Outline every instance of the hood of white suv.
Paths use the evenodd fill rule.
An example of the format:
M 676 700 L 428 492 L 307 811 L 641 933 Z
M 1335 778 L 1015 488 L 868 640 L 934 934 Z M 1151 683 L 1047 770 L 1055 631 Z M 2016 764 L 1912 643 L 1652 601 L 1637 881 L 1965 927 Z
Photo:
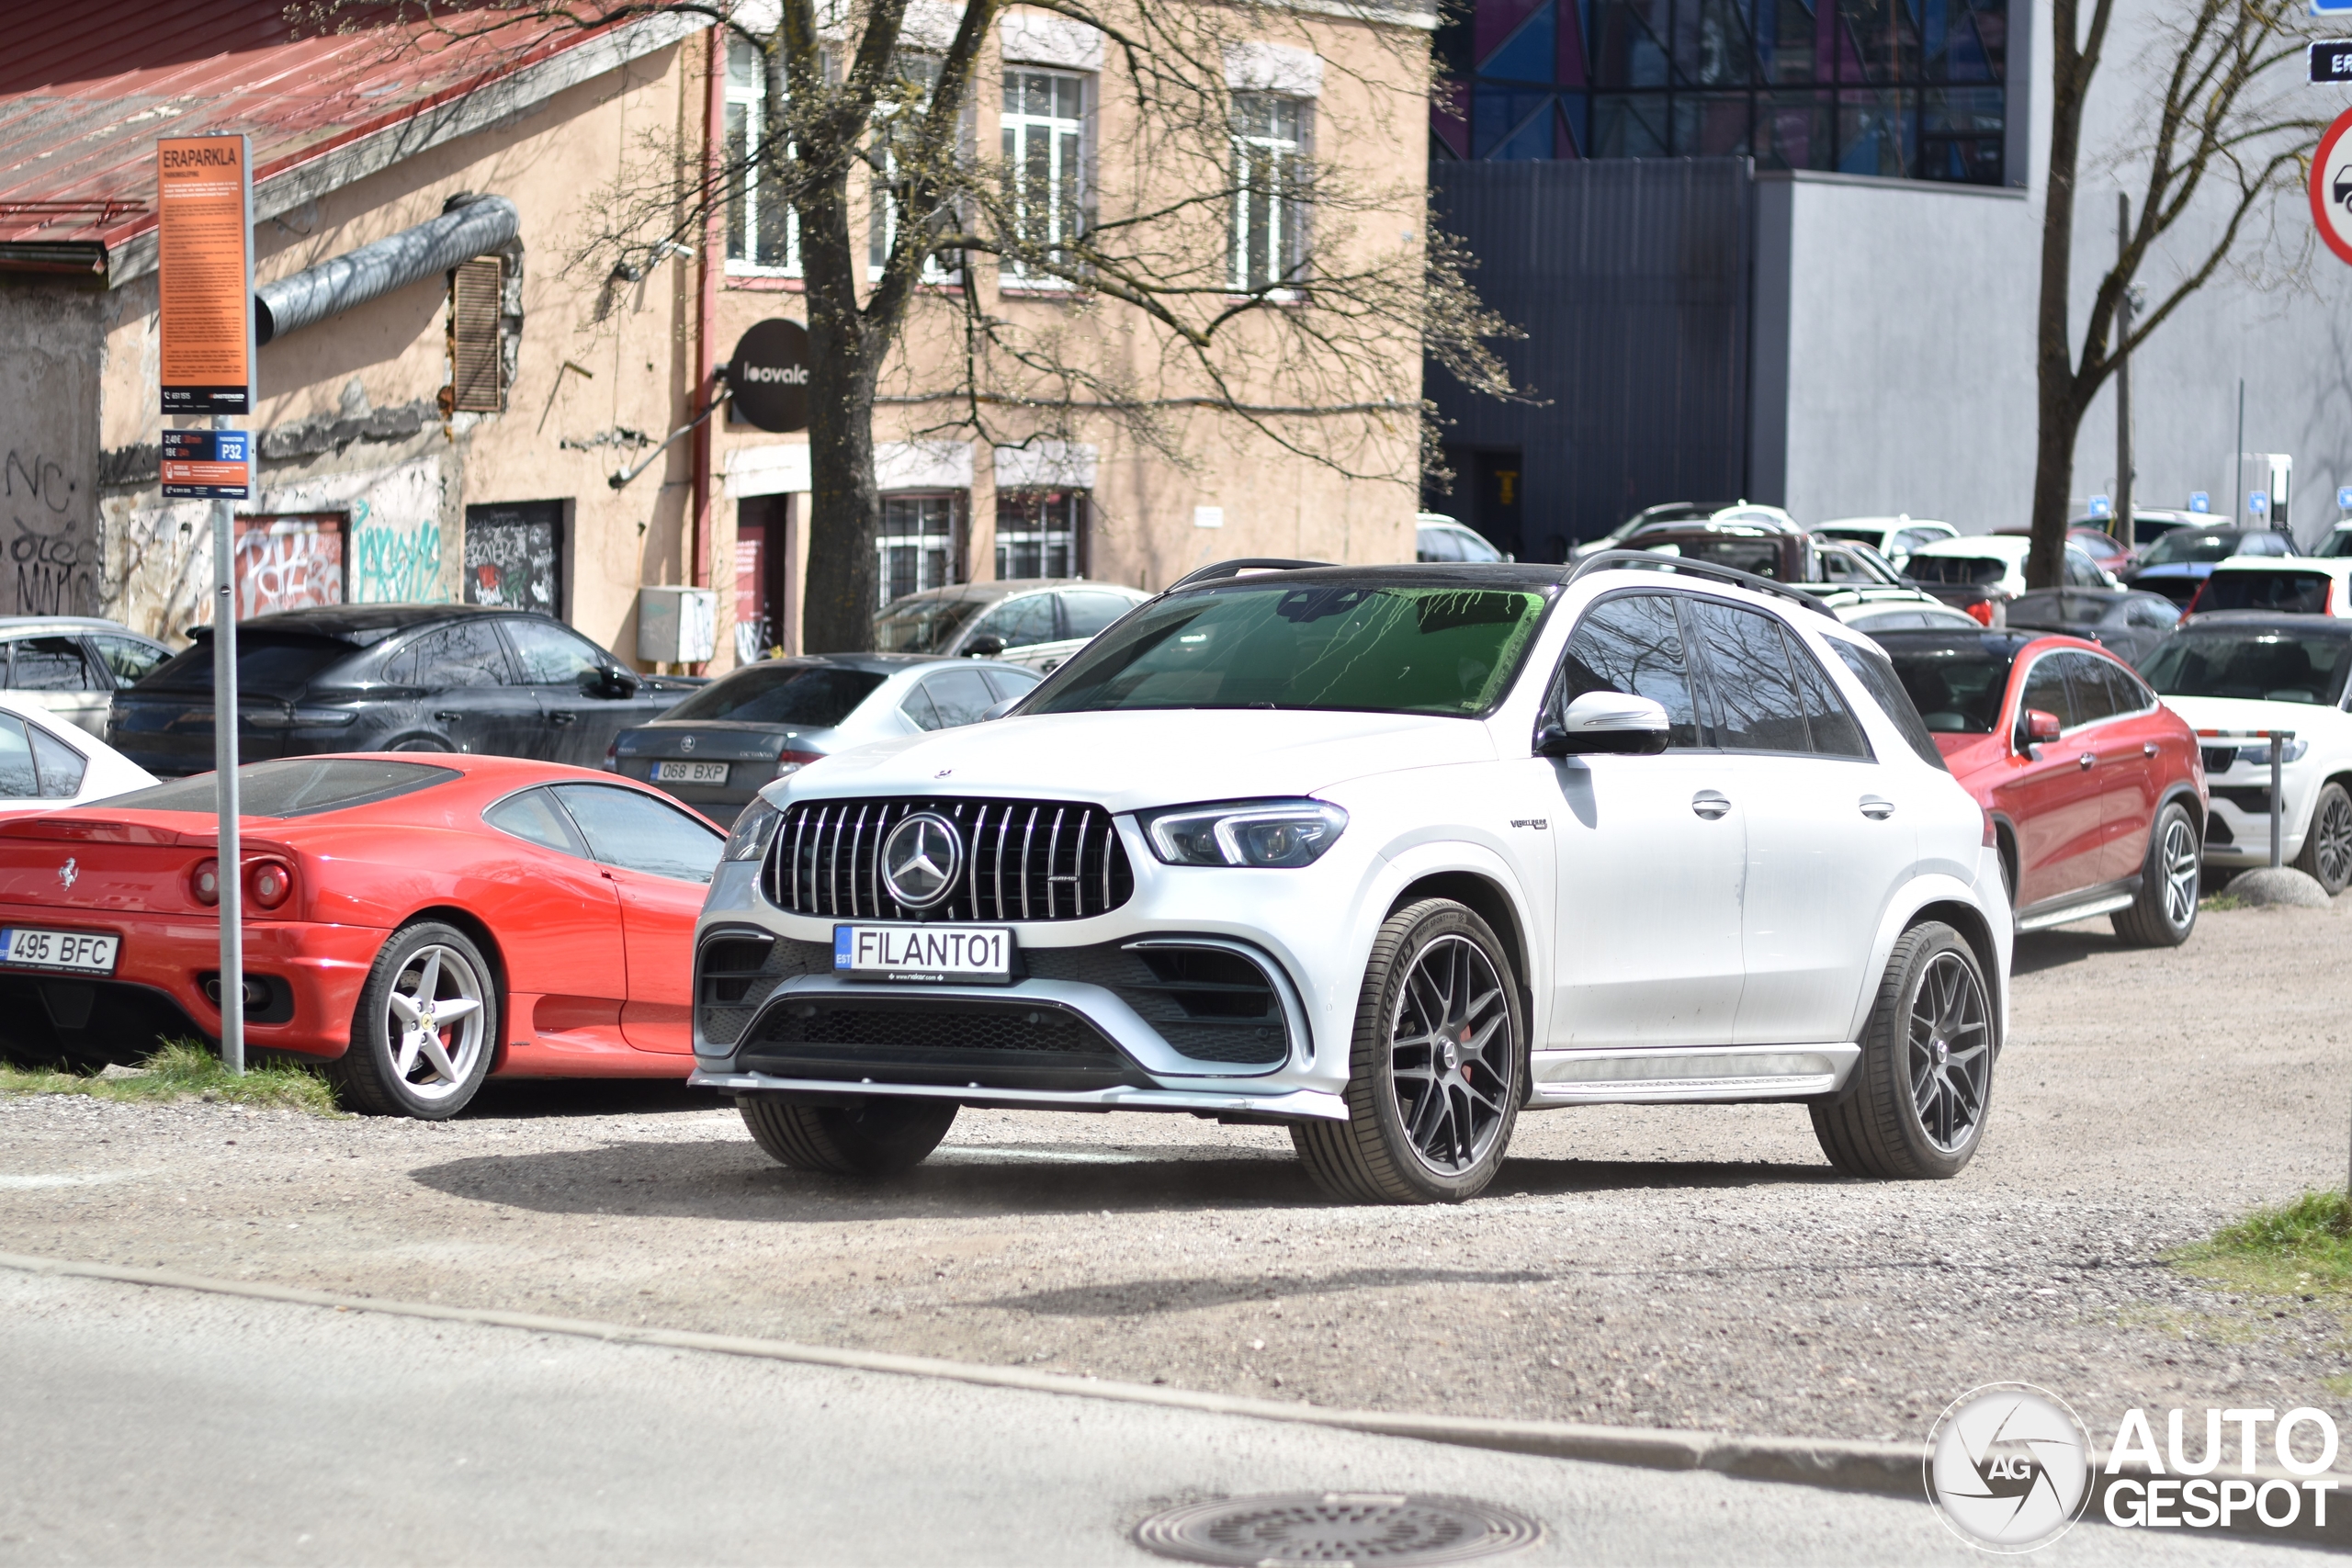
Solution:
M 1492 760 L 1496 753 L 1486 724 L 1476 719 L 1354 712 L 1156 709 L 1140 711 L 1022 716 L 849 750 L 811 764 L 790 778 L 790 798 L 962 794 L 1015 798 L 1069 797 L 1100 803 L 1114 812 L 1198 801 L 1306 795 L 1370 773 Z
M 2197 729 L 2248 730 L 2291 729 L 2306 739 L 2323 734 L 2338 735 L 2352 718 L 2333 706 L 2306 703 L 2218 697 L 2164 696 L 2161 701 Z

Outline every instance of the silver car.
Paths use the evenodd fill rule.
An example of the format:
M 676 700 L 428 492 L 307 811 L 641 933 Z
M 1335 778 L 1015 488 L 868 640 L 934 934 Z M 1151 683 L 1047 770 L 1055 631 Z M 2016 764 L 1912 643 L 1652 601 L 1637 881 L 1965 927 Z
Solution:
M 902 596 L 888 604 L 875 618 L 876 648 L 884 652 L 996 659 L 1046 673 L 1150 594 L 1120 584 L 1079 579 L 1019 579 L 955 585 Z
M 0 617 L 0 687 L 38 705 L 90 734 L 103 738 L 113 696 L 172 656 L 169 648 L 117 623 L 97 617 Z
M 729 824 L 762 786 L 828 754 L 866 742 L 967 725 L 1035 687 L 1042 678 L 1033 670 L 992 660 L 881 654 L 784 657 L 741 667 L 687 697 L 652 722 L 620 732 L 606 755 L 606 769 L 662 789 L 721 824 Z

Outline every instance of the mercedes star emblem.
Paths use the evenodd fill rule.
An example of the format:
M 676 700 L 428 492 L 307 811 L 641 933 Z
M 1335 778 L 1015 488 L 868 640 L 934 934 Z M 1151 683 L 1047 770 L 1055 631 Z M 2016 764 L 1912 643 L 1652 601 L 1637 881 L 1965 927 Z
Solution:
M 901 906 L 915 909 L 926 909 L 945 900 L 952 892 L 962 865 L 964 847 L 954 823 L 936 813 L 926 811 L 910 815 L 893 826 L 882 842 L 880 852 L 882 881 L 893 898 Z

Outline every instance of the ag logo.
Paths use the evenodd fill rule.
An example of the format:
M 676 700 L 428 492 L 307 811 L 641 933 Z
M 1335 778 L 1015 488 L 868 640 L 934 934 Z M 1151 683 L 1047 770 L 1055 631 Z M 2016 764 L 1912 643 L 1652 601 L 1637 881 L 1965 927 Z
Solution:
M 928 908 L 948 898 L 962 866 L 964 848 L 954 823 L 933 812 L 924 811 L 901 818 L 884 838 L 880 850 L 882 881 L 891 896 L 899 905 L 919 910 Z
M 1972 1544 L 2003 1552 L 2028 1552 L 2048 1544 L 2071 1527 L 2087 1501 L 2087 1438 L 2074 1412 L 2055 1396 L 2030 1384 L 1999 1382 L 1972 1391 L 1946 1411 L 1931 1435 L 1926 1467 L 1928 1496 L 1946 1523 Z

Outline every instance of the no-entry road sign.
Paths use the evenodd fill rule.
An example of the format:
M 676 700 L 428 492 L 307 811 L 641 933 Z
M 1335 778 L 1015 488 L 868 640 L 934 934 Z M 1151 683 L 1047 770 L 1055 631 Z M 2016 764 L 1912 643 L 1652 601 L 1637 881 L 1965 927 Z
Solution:
M 2347 131 L 2352 131 L 2352 108 L 2335 118 L 2320 140 L 2311 164 L 2309 195 L 2318 234 L 2338 258 L 2352 265 L 2352 145 L 2345 141 Z

